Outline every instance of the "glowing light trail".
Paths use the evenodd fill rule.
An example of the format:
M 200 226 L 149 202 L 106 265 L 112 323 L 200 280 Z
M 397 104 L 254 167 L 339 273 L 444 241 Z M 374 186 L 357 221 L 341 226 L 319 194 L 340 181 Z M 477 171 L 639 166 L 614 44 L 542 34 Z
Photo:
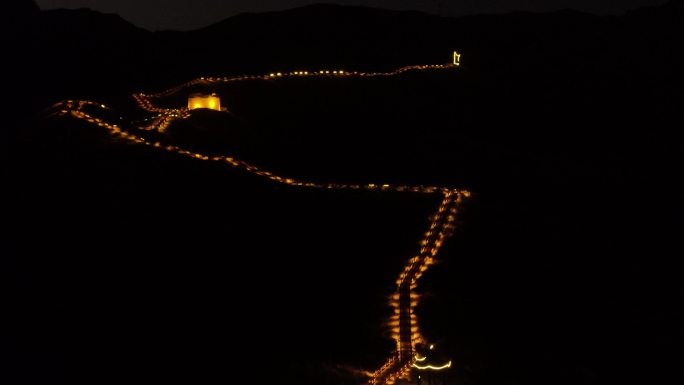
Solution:
M 413 367 L 420 370 L 443 370 L 451 367 L 452 362 L 450 360 L 448 363 L 442 366 L 432 366 L 430 365 L 420 366 L 414 363 L 412 366 Z
M 419 252 L 410 259 L 397 280 L 397 289 L 390 299 L 393 312 L 388 324 L 397 343 L 397 349 L 382 366 L 371 375 L 370 385 L 392 384 L 398 379 L 406 377 L 412 368 L 440 370 L 450 367 L 451 362 L 442 367 L 420 366 L 415 363 L 426 359 L 415 354 L 415 346 L 426 342 L 419 331 L 417 317 L 414 311 L 419 298 L 413 291 L 422 275 L 433 263 L 446 238 L 453 233 L 459 208 L 465 198 L 471 197 L 467 190 L 434 186 L 415 186 L 386 184 L 351 184 L 307 182 L 280 176 L 249 163 L 226 155 L 212 156 L 188 150 L 176 145 L 166 145 L 158 141 L 152 141 L 123 129 L 119 125 L 105 121 L 83 110 L 87 108 L 110 110 L 106 105 L 89 101 L 69 100 L 53 105 L 61 113 L 106 129 L 111 136 L 131 143 L 150 147 L 208 162 L 223 163 L 275 182 L 297 187 L 337 190 L 360 190 L 405 192 L 442 195 L 442 201 L 431 220 L 430 227 L 421 240 Z M 149 95 L 141 93 L 132 95 L 140 109 L 155 114 L 140 122 L 145 123 L 136 127 L 142 132 L 151 131 L 163 132 L 176 120 L 189 118 L 190 114 L 189 108 L 168 109 L 155 106 L 152 100 L 173 95 L 188 87 L 199 84 L 227 83 L 259 79 L 269 81 L 286 77 L 308 77 L 312 76 L 335 77 L 389 77 L 412 71 L 453 69 L 460 65 L 460 55 L 454 51 L 454 63 L 443 65 L 419 65 L 403 67 L 391 72 L 382 73 L 378 72 L 367 73 L 338 70 L 313 72 L 299 71 L 284 73 L 279 72 L 261 76 L 244 76 L 217 78 L 199 78 L 164 91 Z

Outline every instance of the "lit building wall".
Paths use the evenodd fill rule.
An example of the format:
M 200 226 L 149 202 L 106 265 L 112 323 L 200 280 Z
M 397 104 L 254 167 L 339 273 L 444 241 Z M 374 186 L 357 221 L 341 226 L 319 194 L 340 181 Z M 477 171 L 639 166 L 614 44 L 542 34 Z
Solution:
M 188 102 L 188 110 L 201 109 L 209 109 L 219 111 L 221 111 L 221 107 L 220 98 L 214 94 L 209 95 L 193 95 L 189 97 Z

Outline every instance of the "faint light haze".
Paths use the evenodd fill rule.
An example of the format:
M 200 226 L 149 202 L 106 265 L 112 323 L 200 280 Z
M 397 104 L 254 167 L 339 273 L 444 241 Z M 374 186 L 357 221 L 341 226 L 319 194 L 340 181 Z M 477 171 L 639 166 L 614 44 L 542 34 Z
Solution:
M 234 0 L 230 1 L 218 0 L 37 0 L 38 5 L 43 9 L 66 8 L 90 8 L 101 12 L 118 14 L 138 26 L 151 30 L 189 30 L 204 27 L 240 13 L 274 11 L 320 3 L 366 6 L 399 10 L 415 10 L 447 16 L 454 16 L 472 14 L 505 12 L 516 10 L 543 12 L 570 8 L 587 12 L 603 14 L 615 14 L 643 6 L 662 5 L 666 0 L 482 0 L 454 0 L 450 1 L 428 0 L 339 0 L 335 1 L 295 0 Z

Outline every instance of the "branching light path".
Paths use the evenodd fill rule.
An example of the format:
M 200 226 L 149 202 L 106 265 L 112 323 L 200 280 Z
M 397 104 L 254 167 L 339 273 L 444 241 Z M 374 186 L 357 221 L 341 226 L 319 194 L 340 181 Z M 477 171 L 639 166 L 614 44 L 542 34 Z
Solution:
M 465 198 L 471 196 L 467 190 L 434 186 L 416 186 L 385 184 L 345 184 L 308 182 L 277 175 L 250 163 L 224 155 L 212 156 L 188 150 L 176 145 L 166 145 L 158 141 L 151 141 L 144 137 L 144 131 L 154 131 L 162 133 L 176 120 L 189 118 L 191 112 L 185 107 L 172 109 L 159 107 L 152 103 L 154 99 L 174 95 L 189 87 L 200 84 L 228 83 L 254 79 L 271 80 L 286 77 L 307 77 L 311 76 L 330 77 L 389 77 L 412 71 L 439 70 L 453 69 L 460 65 L 460 55 L 454 54 L 454 64 L 407 66 L 391 72 L 381 73 L 348 72 L 340 70 L 311 72 L 307 71 L 298 71 L 286 73 L 272 73 L 261 76 L 245 76 L 217 78 L 200 78 L 156 94 L 134 94 L 133 97 L 141 109 L 154 114 L 135 128 L 127 129 L 94 115 L 110 108 L 91 101 L 73 100 L 64 101 L 54 105 L 61 115 L 68 115 L 105 129 L 112 137 L 119 138 L 131 143 L 155 148 L 204 161 L 222 163 L 268 179 L 275 182 L 297 187 L 337 190 L 360 190 L 405 192 L 442 195 L 442 201 L 432 217 L 429 229 L 423 236 L 418 253 L 409 260 L 397 280 L 397 288 L 390 298 L 393 314 L 388 324 L 398 348 L 389 358 L 384 365 L 373 373 L 369 381 L 371 385 L 393 384 L 397 379 L 406 377 L 411 369 L 443 369 L 451 366 L 451 362 L 443 367 L 420 366 L 415 362 L 424 360 L 416 356 L 416 346 L 426 342 L 419 330 L 415 309 L 418 303 L 418 296 L 415 292 L 419 278 L 434 262 L 445 239 L 453 233 L 459 208 Z

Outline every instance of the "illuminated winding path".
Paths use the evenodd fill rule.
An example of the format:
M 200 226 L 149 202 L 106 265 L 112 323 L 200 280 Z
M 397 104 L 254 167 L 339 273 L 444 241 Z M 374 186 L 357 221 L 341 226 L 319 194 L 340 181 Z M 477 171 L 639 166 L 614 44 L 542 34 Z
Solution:
M 454 52 L 454 64 L 406 66 L 391 72 L 381 73 L 349 72 L 340 70 L 311 72 L 299 71 L 284 73 L 272 73 L 260 76 L 241 76 L 229 78 L 199 78 L 156 94 L 133 94 L 134 98 L 140 108 L 153 114 L 136 128 L 127 130 L 96 116 L 98 111 L 110 110 L 107 106 L 90 101 L 70 100 L 53 105 L 62 115 L 68 115 L 105 129 L 113 137 L 123 139 L 127 142 L 151 147 L 204 161 L 222 163 L 280 183 L 296 187 L 338 190 L 362 190 L 403 192 L 442 195 L 442 201 L 431 218 L 430 226 L 422 239 L 418 253 L 410 259 L 396 281 L 397 287 L 389 302 L 394 311 L 388 324 L 398 349 L 390 355 L 385 364 L 371 375 L 369 381 L 371 385 L 393 384 L 397 379 L 406 377 L 412 367 L 416 367 L 415 345 L 426 343 L 419 329 L 415 308 L 418 302 L 418 296 L 414 291 L 421 276 L 434 262 L 445 239 L 452 234 L 460 204 L 471 195 L 467 190 L 434 186 L 415 186 L 384 184 L 348 184 L 307 182 L 280 176 L 249 163 L 229 156 L 210 156 L 173 145 L 166 145 L 158 141 L 151 141 L 140 135 L 147 131 L 155 131 L 163 133 L 170 124 L 177 120 L 189 117 L 191 113 L 187 108 L 168 109 L 156 106 L 153 101 L 158 98 L 172 96 L 189 87 L 200 84 L 217 84 L 259 79 L 271 81 L 286 77 L 392 77 L 409 71 L 448 70 L 459 66 Z M 134 134 L 135 129 L 142 131 Z

